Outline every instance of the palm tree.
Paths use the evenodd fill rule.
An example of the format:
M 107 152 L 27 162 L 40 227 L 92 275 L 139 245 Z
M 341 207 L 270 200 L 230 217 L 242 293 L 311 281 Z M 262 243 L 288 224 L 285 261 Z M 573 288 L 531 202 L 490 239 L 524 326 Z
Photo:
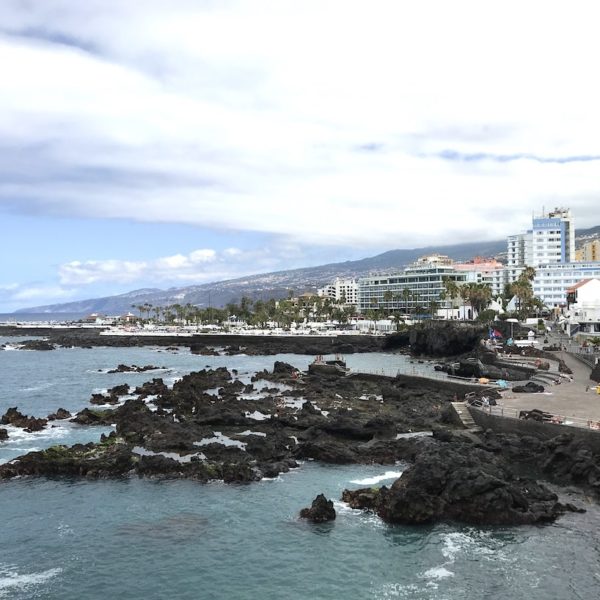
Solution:
M 386 308 L 390 309 L 390 308 L 389 304 L 393 301 L 394 297 L 394 293 L 390 290 L 386 290 L 383 295 L 383 301 L 387 304 Z
M 429 301 L 429 306 L 430 318 L 434 320 L 434 316 L 439 307 L 439 302 L 437 302 L 437 301 L 433 299 Z
M 405 314 L 409 313 L 408 305 L 409 299 L 410 301 L 412 295 L 410 289 L 406 287 L 402 289 L 401 296 L 404 304 L 404 308 Z
M 445 289 L 445 296 L 450 299 L 452 307 L 454 306 L 454 301 L 459 295 L 459 287 L 455 280 L 454 280 L 449 277 L 444 277 L 443 282 Z
M 159 306 L 157 306 L 153 308 L 153 312 L 155 316 L 155 321 L 158 322 L 163 309 Z
M 466 285 L 469 289 L 469 301 L 474 310 L 479 314 L 488 306 L 492 298 L 492 291 L 488 284 L 482 283 L 471 283 Z

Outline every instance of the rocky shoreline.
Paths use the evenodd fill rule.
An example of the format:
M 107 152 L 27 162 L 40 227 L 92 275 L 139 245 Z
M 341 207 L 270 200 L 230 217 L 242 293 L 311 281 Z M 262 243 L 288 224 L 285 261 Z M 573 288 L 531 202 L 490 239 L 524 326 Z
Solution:
M 360 464 L 403 465 L 403 475 L 389 487 L 344 491 L 343 499 L 352 507 L 372 511 L 388 522 L 414 524 L 451 520 L 477 524 L 529 524 L 553 521 L 567 511 L 580 510 L 571 504 L 564 504 L 540 481 L 579 487 L 597 501 L 600 497 L 600 456 L 582 440 L 568 432 L 547 441 L 531 436 L 466 430 L 451 403 L 464 397 L 494 399 L 494 390 L 480 386 L 401 375 L 394 377 L 345 373 L 344 369 L 312 369 L 303 374 L 289 364 L 276 361 L 272 369 L 256 373 L 250 382 L 240 380 L 237 372 L 224 367 L 193 372 L 169 387 L 158 377 L 132 389 L 123 383 L 90 398 L 91 408 L 86 408 L 73 417 L 61 409 L 46 419 L 31 418 L 11 407 L 0 422 L 35 432 L 47 426 L 50 419 L 67 419 L 84 426 L 111 425 L 116 430 L 96 443 L 56 446 L 43 451 L 29 453 L 0 466 L 0 479 L 28 476 L 91 478 L 149 477 L 248 483 L 289 471 L 309 459 L 331 464 Z M 410 348 L 453 357 L 446 365 L 459 365 L 459 372 L 469 377 L 501 374 L 511 381 L 530 377 L 533 370 L 513 365 L 482 346 L 479 328 L 445 324 L 435 327 L 428 324 L 411 332 Z M 382 346 L 382 338 L 342 336 L 344 338 L 247 338 L 229 341 L 229 352 L 272 354 L 281 351 L 316 354 L 332 353 L 349 343 L 345 351 L 374 351 Z M 59 345 L 154 345 L 154 339 L 114 339 L 96 335 L 57 332 L 47 343 Z M 333 518 L 328 500 L 322 498 L 303 515 L 316 522 Z M 120 365 L 111 372 L 151 371 L 155 366 Z M 403 335 L 387 337 L 386 346 L 406 348 L 407 339 Z M 199 353 L 216 351 L 212 342 L 205 338 L 195 349 Z M 459 344 L 462 355 L 456 355 L 456 336 L 466 335 L 469 341 Z M 160 346 L 173 346 L 174 340 L 162 338 Z M 223 349 L 223 336 L 211 336 L 218 341 Z M 186 340 L 192 349 L 201 342 Z M 554 356 L 540 351 L 540 359 Z M 9 435 L 2 429 L 0 440 Z
M 0 326 L 0 336 L 42 336 L 44 340 L 29 340 L 20 343 L 25 349 L 38 350 L 50 350 L 56 347 L 77 347 L 81 348 L 104 347 L 138 347 L 149 346 L 172 347 L 186 347 L 196 354 L 214 355 L 215 348 L 221 348 L 224 354 L 271 355 L 286 353 L 313 355 L 336 354 L 349 354 L 359 352 L 380 352 L 385 338 L 365 335 L 313 336 L 266 336 L 215 334 L 199 334 L 187 337 L 141 335 L 100 335 L 100 330 L 60 328 L 53 329 L 41 328 L 20 328 L 8 326 Z
M 404 464 L 404 474 L 389 488 L 346 491 L 343 499 L 353 507 L 373 511 L 389 523 L 418 524 L 446 520 L 480 524 L 516 524 L 548 522 L 577 507 L 559 502 L 555 494 L 537 480 L 582 487 L 595 498 L 600 499 L 600 461 L 591 449 L 568 433 L 546 442 L 533 437 L 466 432 L 451 403 L 459 389 L 488 394 L 490 390 L 416 378 L 307 373 L 301 374 L 289 364 L 276 362 L 272 371 L 259 372 L 246 384 L 225 368 L 195 372 L 184 377 L 170 389 L 158 377 L 135 389 L 139 398 L 126 400 L 115 408 L 84 409 L 71 420 L 82 425 L 115 425 L 115 431 L 97 443 L 58 446 L 27 454 L 0 466 L 0 479 L 27 476 L 106 478 L 124 477 L 183 478 L 204 482 L 219 480 L 229 483 L 248 483 L 289 471 L 308 459 L 331 464 Z M 118 385 L 107 393 L 112 404 L 130 390 Z

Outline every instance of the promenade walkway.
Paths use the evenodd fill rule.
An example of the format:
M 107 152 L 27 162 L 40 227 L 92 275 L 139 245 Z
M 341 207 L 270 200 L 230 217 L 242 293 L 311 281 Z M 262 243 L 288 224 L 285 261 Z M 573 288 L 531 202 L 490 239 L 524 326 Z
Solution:
M 544 393 L 531 394 L 527 393 L 516 393 L 511 390 L 504 391 L 502 400 L 498 400 L 498 406 L 512 411 L 529 410 L 536 408 L 553 414 L 587 420 L 600 421 L 600 396 L 596 392 L 596 383 L 589 378 L 591 372 L 590 368 L 567 352 L 562 352 L 558 354 L 573 372 L 573 378 L 571 382 L 565 380 L 559 385 L 546 384 Z

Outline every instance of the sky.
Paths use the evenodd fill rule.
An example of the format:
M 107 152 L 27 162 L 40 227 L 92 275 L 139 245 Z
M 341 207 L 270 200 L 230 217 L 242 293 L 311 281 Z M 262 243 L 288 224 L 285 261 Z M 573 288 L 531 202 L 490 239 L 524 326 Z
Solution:
M 578 228 L 600 225 L 600 81 L 598 74 L 600 5 L 593 1 L 449 1 L 257 0 L 1 0 L 0 19 L 0 313 L 26 307 L 115 294 L 141 288 L 192 285 L 258 273 L 360 258 L 393 249 L 501 238 L 527 229 L 533 213 L 559 206 L 571 207 Z

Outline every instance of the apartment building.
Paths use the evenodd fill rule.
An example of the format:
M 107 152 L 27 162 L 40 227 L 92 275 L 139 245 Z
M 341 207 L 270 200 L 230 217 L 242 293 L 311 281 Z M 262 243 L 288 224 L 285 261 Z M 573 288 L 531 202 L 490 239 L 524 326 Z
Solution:
M 361 313 L 372 308 L 379 308 L 385 310 L 398 310 L 405 313 L 414 312 L 415 307 L 422 307 L 426 312 L 431 302 L 439 303 L 439 308 L 451 308 L 450 299 L 444 301 L 440 300 L 442 294 L 445 290 L 445 278 L 455 281 L 459 284 L 467 281 L 467 272 L 457 272 L 451 265 L 445 265 L 423 261 L 419 261 L 404 271 L 395 274 L 375 275 L 359 279 L 358 292 L 358 308 Z
M 355 279 L 346 279 L 336 278 L 335 281 L 317 290 L 317 295 L 323 297 L 329 298 L 339 302 L 343 302 L 348 305 L 356 306 L 358 302 L 358 281 Z

